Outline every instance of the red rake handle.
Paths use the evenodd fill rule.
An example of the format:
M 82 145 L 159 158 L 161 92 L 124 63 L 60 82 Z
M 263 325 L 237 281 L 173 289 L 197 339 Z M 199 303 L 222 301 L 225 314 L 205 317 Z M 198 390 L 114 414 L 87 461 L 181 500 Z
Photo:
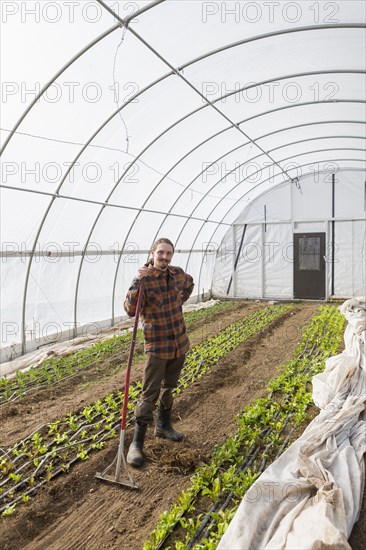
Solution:
M 130 376 L 131 368 L 135 346 L 137 330 L 139 319 L 141 303 L 143 291 L 143 285 L 142 281 L 141 281 L 137 300 L 134 325 L 132 334 L 132 338 L 129 352 L 127 368 L 126 367 L 124 390 L 124 395 L 122 408 L 121 431 L 125 430 L 126 424 L 127 411 L 128 399 L 130 380 Z

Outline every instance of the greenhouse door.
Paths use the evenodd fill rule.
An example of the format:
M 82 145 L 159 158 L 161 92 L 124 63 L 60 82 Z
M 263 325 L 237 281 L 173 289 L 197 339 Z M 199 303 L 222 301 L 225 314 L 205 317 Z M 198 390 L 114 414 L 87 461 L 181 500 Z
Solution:
M 325 233 L 310 233 L 302 234 L 294 234 L 294 298 L 309 299 L 325 299 Z

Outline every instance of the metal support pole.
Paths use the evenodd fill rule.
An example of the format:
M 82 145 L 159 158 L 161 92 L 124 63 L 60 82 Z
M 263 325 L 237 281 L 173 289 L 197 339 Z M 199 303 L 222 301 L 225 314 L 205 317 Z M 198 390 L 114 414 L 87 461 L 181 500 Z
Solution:
M 264 207 L 264 229 L 265 233 L 266 231 L 267 227 L 266 229 L 267 213 L 267 209 L 265 204 Z
M 232 297 L 235 298 L 236 286 L 236 276 L 235 272 L 236 268 L 236 227 L 234 224 L 232 227 L 233 234 L 232 232 L 232 274 L 231 278 L 232 284 Z
M 332 224 L 331 222 L 332 230 L 331 255 L 331 261 L 332 265 L 331 274 L 331 297 L 335 294 L 334 288 L 335 278 L 334 268 L 335 264 L 334 253 L 335 255 L 335 219 L 334 221 L 335 215 L 335 175 L 333 172 L 332 177 Z
M 241 252 L 243 245 L 245 235 L 247 227 L 246 223 L 243 227 L 243 231 L 239 247 L 237 254 L 235 249 L 236 247 L 236 238 L 235 236 L 234 242 L 233 253 L 233 257 L 235 257 L 235 261 L 233 270 L 233 274 L 230 279 L 227 290 L 227 295 L 229 294 L 235 271 L 236 271 Z M 233 228 L 235 227 L 237 226 L 233 226 Z M 234 292 L 235 294 L 235 290 L 234 288 Z
M 265 240 L 266 224 L 262 222 L 261 227 L 261 298 L 263 299 L 265 295 L 265 253 L 264 244 Z

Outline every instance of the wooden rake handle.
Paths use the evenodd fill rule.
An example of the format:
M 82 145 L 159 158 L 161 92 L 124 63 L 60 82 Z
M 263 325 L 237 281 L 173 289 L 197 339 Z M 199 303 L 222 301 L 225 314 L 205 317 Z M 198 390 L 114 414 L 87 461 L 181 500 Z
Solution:
M 138 325 L 141 306 L 142 297 L 143 293 L 143 283 L 141 280 L 137 300 L 134 324 L 132 335 L 132 338 L 130 346 L 127 366 L 125 375 L 124 394 L 122 409 L 121 430 L 125 430 L 127 413 L 128 399 L 130 380 L 130 376 L 131 368 L 134 352 L 136 340 L 137 330 Z

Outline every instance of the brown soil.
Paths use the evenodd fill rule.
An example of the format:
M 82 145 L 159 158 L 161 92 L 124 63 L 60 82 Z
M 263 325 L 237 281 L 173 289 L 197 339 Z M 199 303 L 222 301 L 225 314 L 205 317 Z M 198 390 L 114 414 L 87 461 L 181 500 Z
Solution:
M 15 442 L 29 434 L 44 424 L 61 417 L 71 411 L 77 410 L 110 393 L 116 392 L 124 386 L 124 371 L 127 360 L 127 353 L 120 355 L 116 354 L 66 380 L 62 380 L 57 384 L 39 389 L 24 397 L 14 402 L 0 406 L 0 446 L 4 448 L 12 446 Z M 215 314 L 212 319 L 201 319 L 191 324 L 188 331 L 192 347 L 243 317 L 250 312 L 263 306 L 259 302 L 239 301 L 230 310 L 223 310 Z M 141 378 L 145 361 L 143 355 L 136 357 L 138 353 L 143 354 L 143 346 L 137 345 L 135 351 L 136 360 L 132 370 L 131 381 Z
M 175 426 L 186 434 L 185 442 L 178 444 L 154 438 L 151 428 L 148 434 L 145 449 L 147 460 L 142 469 L 131 471 L 140 488 L 137 492 L 112 484 L 105 484 L 94 477 L 95 472 L 103 470 L 115 457 L 117 450 L 117 440 L 109 441 L 105 449 L 97 453 L 85 462 L 77 464 L 68 475 L 61 476 L 34 497 L 28 504 L 20 506 L 14 515 L 1 521 L 3 550 L 27 549 L 32 550 L 82 550 L 119 549 L 140 550 L 144 541 L 155 526 L 160 514 L 174 503 L 179 492 L 188 484 L 190 476 L 197 466 L 209 460 L 215 444 L 223 442 L 236 429 L 235 415 L 241 412 L 245 405 L 265 394 L 268 381 L 278 374 L 280 365 L 290 359 L 300 340 L 302 329 L 317 309 L 317 304 L 305 304 L 273 324 L 271 328 L 252 340 L 241 345 L 213 367 L 211 371 L 175 399 Z M 123 379 L 123 372 L 102 377 L 92 383 L 64 386 L 64 395 L 42 394 L 42 422 L 39 418 L 36 403 L 17 404 L 21 411 L 12 415 L 9 407 L 6 412 L 5 439 L 10 442 L 28 433 L 39 425 L 119 388 Z M 195 325 L 190 329 L 190 338 L 193 345 L 261 305 L 238 303 L 234 309 Z M 353 548 L 358 549 L 363 545 L 362 532 L 355 526 Z M 143 361 L 133 367 L 136 378 L 142 373 Z M 126 445 L 130 442 L 132 431 L 128 429 Z M 28 415 L 27 426 L 19 425 Z M 23 411 L 20 407 L 28 407 L 29 413 Z

